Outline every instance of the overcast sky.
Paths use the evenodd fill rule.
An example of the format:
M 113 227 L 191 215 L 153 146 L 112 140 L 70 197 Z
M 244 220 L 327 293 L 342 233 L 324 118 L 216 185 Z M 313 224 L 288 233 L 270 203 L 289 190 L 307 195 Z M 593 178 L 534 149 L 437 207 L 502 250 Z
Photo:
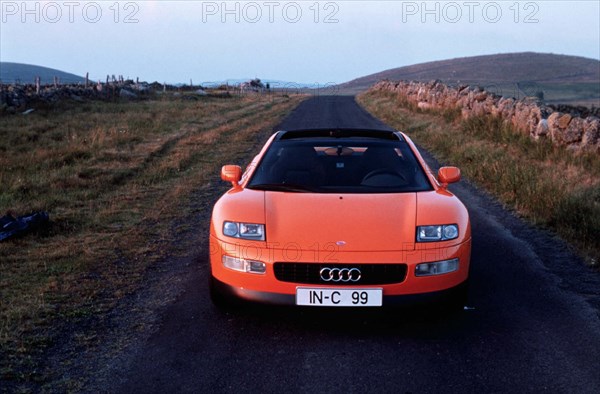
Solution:
M 390 68 L 436 60 L 486 54 L 529 51 L 574 55 L 600 59 L 600 1 L 456 1 L 452 2 L 394 1 L 220 1 L 40 1 L 30 2 L 0 0 L 0 60 L 40 65 L 82 75 L 89 72 L 92 79 L 104 79 L 108 73 L 149 81 L 188 82 L 191 78 L 194 83 L 252 77 L 319 84 L 338 83 Z

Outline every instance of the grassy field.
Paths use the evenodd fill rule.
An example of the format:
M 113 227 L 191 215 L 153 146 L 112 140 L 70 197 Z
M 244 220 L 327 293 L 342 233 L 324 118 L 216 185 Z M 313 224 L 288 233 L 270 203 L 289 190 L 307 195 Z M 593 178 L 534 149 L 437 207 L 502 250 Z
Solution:
M 530 52 L 507 53 L 459 58 L 423 63 L 386 70 L 362 77 L 337 86 L 342 92 L 365 92 L 371 86 L 380 80 L 401 81 L 419 81 L 424 82 L 439 80 L 448 85 L 461 85 L 465 84 L 484 87 L 489 91 L 509 97 L 533 96 L 540 91 L 544 92 L 544 98 L 555 103 L 574 104 L 578 102 L 598 106 L 598 91 L 600 80 L 598 60 L 582 57 Z
M 452 111 L 444 113 L 426 112 L 410 107 L 404 102 L 400 101 L 395 94 L 369 91 L 359 96 L 358 100 L 365 108 L 391 126 L 407 132 L 415 141 L 429 150 L 442 162 L 460 167 L 464 176 L 498 197 L 503 203 L 534 223 L 551 229 L 577 247 L 592 266 L 598 267 L 600 256 L 600 157 L 593 153 L 578 154 L 555 146 L 546 141 L 533 141 L 529 136 L 517 132 L 497 118 L 481 117 L 464 120 L 460 117 L 460 111 Z
M 576 106 L 580 105 L 590 108 L 596 108 L 600 106 L 600 84 L 592 82 L 567 83 L 555 82 L 546 83 L 542 82 L 516 83 L 488 83 L 478 84 L 477 81 L 472 81 L 471 85 L 479 85 L 487 91 L 506 97 L 513 97 L 520 99 L 527 97 L 532 97 L 541 94 L 543 95 L 542 99 L 545 104 L 564 104 Z
M 587 83 L 552 83 L 540 84 L 539 90 L 544 91 L 544 101 L 549 104 L 567 104 L 576 106 L 578 105 L 597 108 L 600 107 L 600 83 Z
M 196 100 L 176 98 L 137 102 L 108 103 L 96 102 L 75 104 L 49 110 L 40 110 L 28 115 L 4 116 L 0 121 L 0 211 L 21 215 L 37 210 L 49 211 L 51 222 L 48 229 L 0 243 L 0 371 L 2 378 L 15 380 L 27 362 L 52 344 L 51 328 L 93 314 L 105 313 L 120 299 L 138 288 L 147 269 L 164 257 L 166 246 L 176 241 L 177 231 L 172 224 L 189 213 L 189 200 L 192 193 L 205 190 L 218 183 L 220 166 L 227 163 L 246 164 L 249 152 L 303 97 L 271 96 L 267 99 L 253 96 L 226 98 L 202 97 Z M 200 223 L 204 232 L 209 223 Z

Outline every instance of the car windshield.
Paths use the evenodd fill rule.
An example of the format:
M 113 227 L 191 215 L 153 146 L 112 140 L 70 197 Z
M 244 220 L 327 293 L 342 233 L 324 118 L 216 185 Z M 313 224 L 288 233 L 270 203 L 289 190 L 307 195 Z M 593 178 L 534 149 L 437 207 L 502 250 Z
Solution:
M 386 141 L 364 138 L 366 139 L 320 139 L 284 140 L 274 141 L 259 164 L 247 186 L 251 189 L 277 191 L 326 193 L 393 193 L 432 190 L 431 185 L 418 161 L 405 141 Z

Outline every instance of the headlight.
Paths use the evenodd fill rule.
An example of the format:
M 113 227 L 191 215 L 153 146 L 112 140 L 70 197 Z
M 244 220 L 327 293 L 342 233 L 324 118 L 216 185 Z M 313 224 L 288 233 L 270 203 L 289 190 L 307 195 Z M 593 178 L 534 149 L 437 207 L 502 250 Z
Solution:
M 457 238 L 459 233 L 457 224 L 452 224 L 450 225 L 444 225 L 422 226 L 417 227 L 417 242 L 430 242 L 451 240 Z
M 246 239 L 252 240 L 256 240 L 265 241 L 265 236 L 264 225 L 262 224 L 243 223 L 237 222 L 225 221 L 223 225 L 223 234 L 230 237 Z
M 456 259 L 435 262 L 418 264 L 415 269 L 415 276 L 426 276 L 439 275 L 457 271 L 459 267 L 459 259 L 455 258 Z

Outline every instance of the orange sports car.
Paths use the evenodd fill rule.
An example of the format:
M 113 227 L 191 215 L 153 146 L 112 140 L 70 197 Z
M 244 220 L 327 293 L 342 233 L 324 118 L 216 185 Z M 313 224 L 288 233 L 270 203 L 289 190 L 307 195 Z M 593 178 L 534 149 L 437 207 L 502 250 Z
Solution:
M 449 184 L 460 180 L 460 170 L 454 167 L 442 167 L 435 177 L 409 137 L 403 133 L 390 130 L 336 129 L 278 131 L 273 135 L 243 173 L 238 165 L 224 165 L 220 177 L 233 185 L 215 204 L 210 227 L 210 291 L 213 302 L 220 306 L 242 300 L 281 305 L 345 307 L 376 307 L 425 301 L 436 301 L 449 306 L 462 307 L 465 301 L 471 253 L 471 232 L 468 210 L 447 188 Z

